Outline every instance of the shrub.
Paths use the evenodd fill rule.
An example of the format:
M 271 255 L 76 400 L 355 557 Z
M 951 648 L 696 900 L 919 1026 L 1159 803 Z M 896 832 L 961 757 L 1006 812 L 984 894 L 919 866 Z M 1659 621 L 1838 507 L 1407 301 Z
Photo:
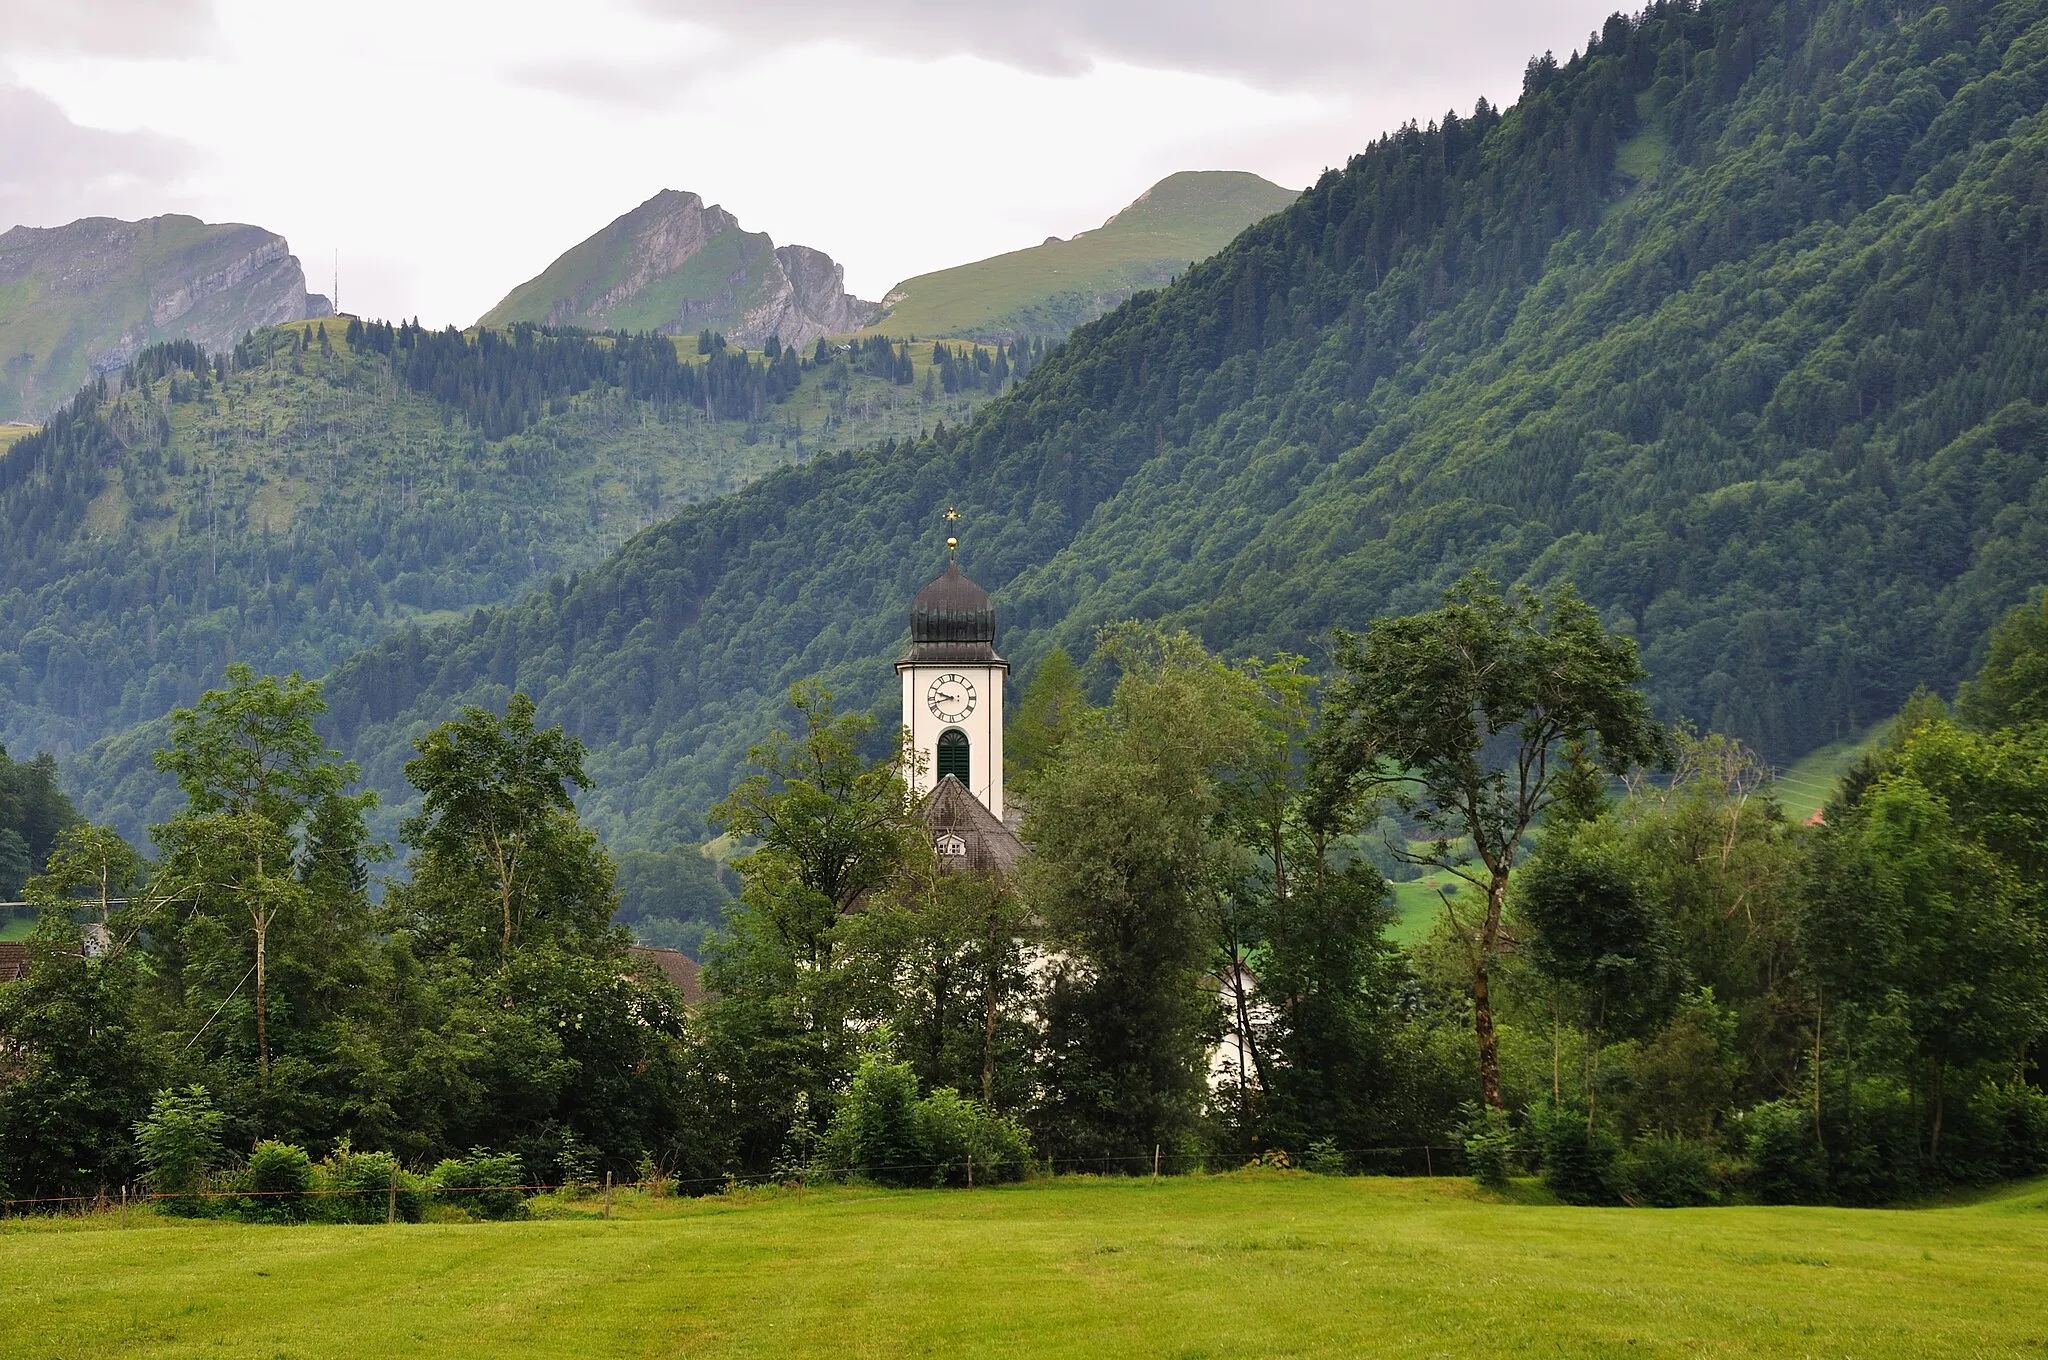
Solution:
M 248 1196 L 237 1203 L 238 1216 L 254 1221 L 291 1222 L 301 1221 L 307 1216 L 308 1194 L 315 1186 L 314 1167 L 306 1150 L 296 1145 L 266 1140 L 257 1144 L 250 1155 L 245 1181 Z
M 425 1199 L 419 1179 L 404 1172 L 393 1155 L 386 1152 L 355 1152 L 345 1139 L 321 1165 L 327 1190 L 327 1212 L 333 1221 L 348 1223 L 384 1223 L 388 1212 L 405 1222 L 419 1222 Z
M 1347 1159 L 1334 1138 L 1324 1137 L 1311 1143 L 1303 1160 L 1303 1168 L 1313 1174 L 1327 1176 L 1342 1176 L 1348 1173 Z
M 1823 1105 L 1824 1156 L 1819 1160 L 1827 1198 L 1837 1203 L 1871 1205 L 1889 1203 L 1916 1194 L 1922 1187 L 1919 1115 L 1907 1090 L 1888 1079 L 1871 1079 L 1828 1090 Z M 1809 1107 L 1802 1112 L 1810 1127 L 1812 1115 Z
M 964 1185 L 967 1180 L 967 1159 L 972 1156 L 975 1184 L 1022 1179 L 1032 1158 L 1029 1138 L 1019 1124 L 946 1087 L 919 1100 L 916 1076 L 909 1066 L 872 1056 L 864 1059 L 820 1142 L 819 1163 L 827 1175 L 857 1176 L 887 1185 Z
M 474 1148 L 466 1157 L 445 1159 L 437 1165 L 431 1177 L 443 1201 L 483 1219 L 500 1220 L 517 1218 L 525 1212 L 525 1171 L 520 1158 L 511 1154 L 493 1154 L 481 1148 Z
M 1541 1107 L 1535 1127 L 1542 1153 L 1542 1172 L 1545 1183 L 1562 1202 L 1573 1204 L 1612 1204 L 1622 1202 L 1619 1166 L 1620 1143 L 1604 1129 L 1588 1127 L 1586 1113 L 1566 1107 Z
M 822 1140 L 821 1160 L 832 1174 L 860 1176 L 888 1186 L 930 1183 L 931 1173 L 921 1142 L 916 1109 L 918 1100 L 916 1077 L 907 1063 L 892 1063 L 873 1055 L 863 1059 Z
M 1514 1132 L 1504 1111 L 1488 1108 L 1469 1119 L 1463 1128 L 1463 1144 L 1473 1177 L 1479 1185 L 1498 1190 L 1508 1187 L 1515 1163 L 1515 1143 Z
M 192 1085 L 181 1093 L 163 1089 L 154 1098 L 149 1116 L 133 1126 L 139 1154 L 147 1169 L 147 1181 L 153 1191 L 171 1197 L 164 1205 L 173 1214 L 194 1215 L 203 1211 L 203 1203 L 196 1195 L 208 1170 L 221 1161 L 221 1130 L 225 1116 L 215 1108 L 204 1086 Z
M 973 1184 L 989 1184 L 1023 1179 L 1032 1156 L 1028 1136 L 1019 1124 L 948 1088 L 939 1088 L 915 1104 L 913 1118 L 921 1161 L 931 1165 L 926 1182 L 938 1185 L 965 1185 L 968 1181 L 968 1168 L 971 1162 Z
M 1998 1178 L 2017 1179 L 2048 1172 L 2048 1092 L 2019 1082 L 1986 1086 L 1970 1104 L 1970 1113 L 1981 1147 L 1982 1164 Z
M 1766 1203 L 1816 1203 L 1826 1199 L 1827 1183 L 1825 1160 L 1815 1139 L 1811 1109 L 1788 1101 L 1773 1101 L 1755 1107 L 1739 1117 L 1750 1165 L 1750 1179 L 1758 1198 Z
M 1685 1207 L 1712 1204 L 1718 1198 L 1714 1182 L 1712 1146 L 1695 1140 L 1665 1135 L 1640 1139 L 1628 1149 L 1620 1164 L 1620 1179 L 1629 1201 L 1661 1208 Z

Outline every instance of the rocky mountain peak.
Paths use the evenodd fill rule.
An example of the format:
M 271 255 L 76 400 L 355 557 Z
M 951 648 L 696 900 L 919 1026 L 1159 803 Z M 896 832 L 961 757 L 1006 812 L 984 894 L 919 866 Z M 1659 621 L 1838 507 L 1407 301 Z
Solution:
M 879 314 L 879 307 L 845 292 L 843 268 L 822 251 L 799 245 L 777 247 L 766 234 L 746 231 L 732 213 L 692 192 L 664 189 L 558 258 L 545 272 L 514 290 L 478 322 L 492 327 L 525 321 L 548 325 L 686 334 L 713 328 L 744 347 L 759 347 L 772 335 L 787 345 L 804 345 L 821 336 L 856 330 Z
M 168 340 L 191 340 L 209 349 L 224 349 L 252 328 L 332 314 L 328 298 L 308 293 L 303 271 L 284 237 L 254 225 L 210 224 L 181 214 L 135 221 L 94 216 L 51 228 L 16 226 L 0 236 L 0 399 L 0 419 L 37 419 L 59 406 L 91 373 L 117 370 L 148 344 Z

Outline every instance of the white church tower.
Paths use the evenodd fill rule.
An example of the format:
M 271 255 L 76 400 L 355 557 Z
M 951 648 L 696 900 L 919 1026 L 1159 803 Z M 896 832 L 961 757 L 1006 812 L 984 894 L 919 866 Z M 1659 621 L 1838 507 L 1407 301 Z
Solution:
M 903 722 L 918 764 L 909 779 L 914 793 L 925 794 L 950 773 L 999 821 L 1004 817 L 1003 764 L 1003 697 L 1008 665 L 994 650 L 995 612 L 989 594 L 962 574 L 954 557 L 958 540 L 949 537 L 947 572 L 918 593 L 912 605 L 910 652 L 895 665 L 902 685 Z

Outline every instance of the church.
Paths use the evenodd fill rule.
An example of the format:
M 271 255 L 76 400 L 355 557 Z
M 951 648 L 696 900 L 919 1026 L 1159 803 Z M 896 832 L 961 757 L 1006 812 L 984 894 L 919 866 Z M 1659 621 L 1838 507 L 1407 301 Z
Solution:
M 989 594 L 963 574 L 957 562 L 957 539 L 949 538 L 947 571 L 917 594 L 911 607 L 911 648 L 896 664 L 902 695 L 902 722 L 910 763 L 906 775 L 943 865 L 952 868 L 1011 872 L 1026 852 L 1013 829 L 1014 809 L 1006 805 L 1004 789 L 1004 691 L 1009 665 L 995 650 L 996 611 Z

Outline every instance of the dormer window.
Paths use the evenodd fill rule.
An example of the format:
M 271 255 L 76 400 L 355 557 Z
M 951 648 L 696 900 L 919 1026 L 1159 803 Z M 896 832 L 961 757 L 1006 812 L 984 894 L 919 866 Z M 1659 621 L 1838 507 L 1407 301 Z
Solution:
M 936 852 L 943 857 L 965 857 L 968 852 L 967 844 L 963 838 L 950 832 L 937 835 L 935 842 Z

